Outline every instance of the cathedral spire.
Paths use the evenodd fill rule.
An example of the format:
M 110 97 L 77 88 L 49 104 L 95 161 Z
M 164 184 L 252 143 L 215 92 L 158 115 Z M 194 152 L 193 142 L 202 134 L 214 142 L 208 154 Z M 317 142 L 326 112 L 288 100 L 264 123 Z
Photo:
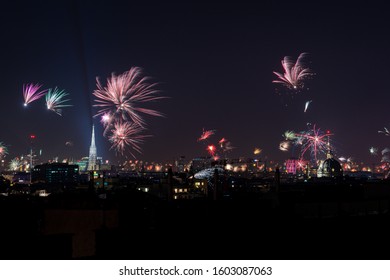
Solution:
M 89 157 L 87 170 L 89 171 L 93 170 L 97 170 L 97 165 L 96 161 L 97 157 L 97 151 L 95 143 L 95 137 L 94 128 L 94 124 L 92 127 L 92 132 L 91 143 L 89 151 Z

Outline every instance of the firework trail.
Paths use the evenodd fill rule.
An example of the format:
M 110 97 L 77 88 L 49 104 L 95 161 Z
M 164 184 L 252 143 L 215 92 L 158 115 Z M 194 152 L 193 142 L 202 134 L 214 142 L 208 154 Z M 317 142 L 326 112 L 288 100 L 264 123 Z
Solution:
M 308 109 L 309 105 L 312 101 L 311 99 L 309 102 L 308 100 L 305 104 L 304 112 L 306 113 L 307 109 Z
M 23 92 L 24 102 L 24 106 L 26 106 L 30 103 L 41 98 L 42 97 L 46 94 L 47 90 L 39 91 L 38 91 L 42 86 L 43 85 L 30 83 L 28 84 L 23 84 Z
M 215 134 L 215 130 L 207 130 L 203 129 L 203 132 L 199 139 L 197 140 L 198 142 L 203 141 L 207 139 L 211 136 Z
M 110 114 L 111 118 L 107 125 L 110 126 L 116 121 L 126 121 L 130 120 L 142 127 L 145 127 L 145 122 L 141 115 L 141 113 L 149 115 L 162 117 L 163 114 L 155 110 L 139 107 L 138 104 L 157 100 L 167 97 L 155 96 L 160 92 L 154 88 L 156 83 L 149 83 L 149 77 L 144 77 L 140 67 L 132 67 L 129 71 L 117 76 L 113 74 L 107 80 L 107 86 L 103 87 L 97 77 L 97 89 L 92 93 L 96 97 L 94 107 L 101 108 L 95 116 Z
M 145 137 L 148 136 L 138 134 L 145 129 L 137 123 L 123 122 L 119 121 L 119 122 L 114 123 L 113 127 L 115 127 L 111 130 L 112 134 L 109 136 L 109 140 L 112 144 L 110 149 L 114 149 L 123 155 L 127 147 L 131 148 L 141 154 L 141 149 L 140 145 Z M 137 157 L 131 152 L 129 153 L 135 158 Z
M 348 160 L 344 157 L 339 157 L 338 159 L 340 160 L 338 161 L 345 162 Z
M 348 163 L 352 162 L 353 159 L 350 157 L 347 158 L 343 156 L 342 156 L 338 158 L 339 160 L 340 161 L 344 163 L 347 162 Z
M 308 53 L 301 53 L 295 63 L 290 56 L 285 56 L 283 60 L 281 61 L 283 69 L 284 69 L 284 73 L 279 73 L 274 71 L 273 73 L 277 76 L 278 80 L 271 81 L 274 83 L 280 83 L 290 89 L 296 90 L 304 87 L 304 79 L 313 74 L 310 69 L 305 66 L 303 61 Z
M 390 132 L 389 131 L 385 126 L 383 131 L 378 131 L 378 133 L 386 134 L 384 135 L 386 136 L 390 136 Z
M 256 155 L 260 154 L 262 151 L 263 150 L 259 148 L 255 148 L 253 154 Z
M 68 101 L 69 101 L 69 99 L 63 100 L 64 97 L 70 95 L 63 90 L 59 90 L 56 86 L 55 90 L 49 89 L 45 97 L 46 99 L 46 104 L 48 109 L 56 113 L 61 116 L 62 116 L 62 108 L 71 106 L 73 105 L 67 104 L 63 104 Z

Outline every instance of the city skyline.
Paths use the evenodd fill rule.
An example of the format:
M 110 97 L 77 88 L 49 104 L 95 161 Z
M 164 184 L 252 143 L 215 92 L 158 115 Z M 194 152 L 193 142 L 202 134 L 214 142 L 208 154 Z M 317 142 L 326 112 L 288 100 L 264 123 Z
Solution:
M 146 75 L 150 76 L 166 99 L 148 103 L 147 107 L 160 112 L 167 117 L 145 116 L 149 136 L 142 145 L 142 154 L 134 153 L 138 158 L 147 161 L 167 161 L 184 155 L 188 158 L 207 154 L 205 145 L 197 141 L 204 129 L 217 131 L 211 141 L 216 144 L 222 138 L 228 139 L 235 148 L 228 152 L 230 157 L 252 156 L 255 148 L 262 148 L 261 157 L 281 162 L 293 153 L 279 151 L 279 144 L 287 130 L 298 132 L 306 129 L 308 122 L 331 132 L 337 155 L 369 163 L 380 161 L 380 156 L 372 157 L 369 147 L 377 147 L 379 151 L 390 145 L 390 138 L 377 132 L 390 125 L 387 115 L 387 51 L 389 43 L 384 36 L 388 23 L 383 6 L 371 4 L 361 5 L 278 2 L 269 1 L 263 4 L 246 2 L 127 3 L 123 1 L 96 1 L 92 2 L 62 1 L 54 3 L 43 1 L 6 3 L 1 19 L 4 42 L 0 55 L 3 62 L 1 73 L 3 88 L 0 94 L 4 101 L 0 106 L 3 122 L 3 129 L 0 140 L 10 150 L 6 160 L 29 153 L 30 134 L 36 135 L 36 149 L 43 149 L 42 157 L 49 159 L 56 156 L 80 158 L 87 155 L 91 139 L 92 119 L 95 126 L 98 155 L 115 162 L 125 157 L 110 149 L 110 143 L 103 135 L 103 129 L 99 118 L 92 118 L 98 111 L 93 107 L 97 76 L 102 82 L 113 73 L 118 75 L 134 67 L 141 67 Z M 308 88 L 298 93 L 292 93 L 271 82 L 276 79 L 274 72 L 282 72 L 281 61 L 286 55 L 296 59 L 302 53 L 309 53 L 310 67 L 315 75 L 307 83 Z M 69 93 L 71 107 L 63 108 L 62 117 L 46 109 L 43 100 L 38 100 L 28 106 L 23 106 L 22 86 L 27 83 L 40 83 L 46 88 L 59 87 Z M 305 111 L 305 105 L 309 100 L 311 105 Z

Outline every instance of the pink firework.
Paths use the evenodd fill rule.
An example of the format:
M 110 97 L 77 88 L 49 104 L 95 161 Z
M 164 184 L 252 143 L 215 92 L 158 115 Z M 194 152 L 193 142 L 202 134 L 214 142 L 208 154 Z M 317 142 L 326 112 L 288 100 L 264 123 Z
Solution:
M 210 136 L 215 134 L 215 130 L 207 130 L 203 129 L 203 132 L 201 136 L 200 137 L 199 139 L 198 137 L 198 142 L 203 141 L 209 138 Z
M 297 144 L 302 145 L 301 150 L 301 159 L 307 151 L 310 151 L 313 157 L 317 162 L 317 155 L 320 153 L 324 153 L 331 149 L 329 138 L 332 134 L 331 135 L 330 131 L 323 132 L 319 129 L 316 129 L 316 125 L 313 125 L 313 128 L 307 131 L 300 133 L 296 133 L 297 139 Z
M 127 148 L 131 148 L 141 154 L 141 150 L 140 144 L 142 144 L 145 137 L 148 136 L 139 134 L 145 129 L 136 123 L 124 122 L 114 122 L 112 131 L 110 137 L 109 135 L 109 140 L 112 144 L 111 149 L 115 149 L 115 150 L 123 155 Z M 135 159 L 135 155 L 131 152 L 128 152 L 134 157 Z
M 111 130 L 112 134 L 109 136 L 109 140 L 112 144 L 111 149 L 117 149 L 115 150 L 123 155 L 127 147 L 131 148 L 141 154 L 141 149 L 140 145 L 143 141 L 143 139 L 148 136 L 138 134 L 144 129 L 136 123 L 122 122 L 117 122 L 112 126 L 115 127 Z M 131 152 L 129 153 L 135 158 L 134 154 Z
M 41 98 L 42 97 L 46 94 L 47 90 L 39 91 L 39 89 L 43 86 L 39 84 L 35 84 L 29 83 L 31 84 L 23 84 L 23 92 L 24 102 L 24 106 L 26 106 L 30 103 Z
M 281 61 L 283 69 L 284 69 L 284 73 L 273 72 L 278 78 L 278 80 L 271 81 L 274 83 L 280 83 L 291 89 L 296 90 L 303 87 L 303 81 L 309 76 L 313 74 L 308 68 L 304 66 L 303 61 L 307 54 L 305 53 L 301 53 L 295 63 L 292 58 L 287 56 Z
M 92 106 L 101 108 L 95 116 L 108 114 L 113 117 L 108 125 L 112 125 L 115 120 L 123 120 L 125 121 L 130 120 L 144 128 L 145 122 L 141 115 L 141 113 L 154 116 L 163 116 L 163 114 L 157 111 L 137 106 L 141 103 L 153 101 L 165 98 L 160 96 L 155 96 L 160 92 L 154 88 L 156 84 L 154 83 L 149 83 L 149 78 L 143 76 L 140 67 L 132 67 L 129 71 L 117 76 L 113 74 L 107 80 L 107 86 L 103 87 L 97 77 L 97 89 L 92 93 L 96 98 L 96 104 Z

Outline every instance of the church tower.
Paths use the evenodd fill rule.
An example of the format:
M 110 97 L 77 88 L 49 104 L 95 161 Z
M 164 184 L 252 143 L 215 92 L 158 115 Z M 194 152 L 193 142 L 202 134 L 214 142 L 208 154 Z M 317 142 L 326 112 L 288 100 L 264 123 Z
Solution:
M 95 140 L 94 125 L 92 127 L 92 132 L 91 143 L 89 151 L 89 157 L 87 170 L 89 171 L 93 170 L 97 170 L 97 152 L 95 144 Z

